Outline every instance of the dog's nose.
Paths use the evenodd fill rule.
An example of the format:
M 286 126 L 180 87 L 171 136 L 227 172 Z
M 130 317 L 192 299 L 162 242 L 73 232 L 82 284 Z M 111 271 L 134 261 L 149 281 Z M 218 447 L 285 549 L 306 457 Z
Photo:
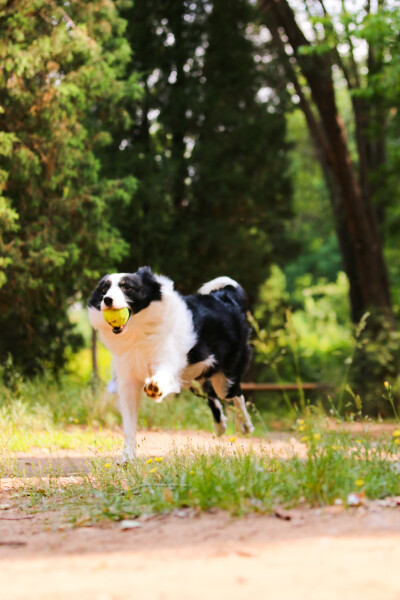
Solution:
M 113 302 L 113 299 L 111 297 L 107 297 L 107 296 L 103 298 L 104 302 L 107 307 L 111 307 Z

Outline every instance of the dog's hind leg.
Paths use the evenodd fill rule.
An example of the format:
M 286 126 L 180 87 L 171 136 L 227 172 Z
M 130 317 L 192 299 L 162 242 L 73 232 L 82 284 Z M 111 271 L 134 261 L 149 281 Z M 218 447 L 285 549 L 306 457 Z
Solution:
M 232 400 L 234 404 L 235 410 L 235 425 L 236 431 L 240 432 L 244 434 L 249 434 L 254 432 L 254 427 L 251 421 L 251 419 L 246 408 L 245 401 L 240 385 L 241 384 L 232 384 L 228 390 L 227 399 Z
M 203 391 L 207 394 L 208 400 L 208 404 L 210 408 L 213 415 L 214 421 L 214 425 L 216 433 L 219 437 L 225 433 L 227 426 L 227 419 L 223 411 L 222 405 L 216 394 L 214 389 L 210 381 L 206 381 L 203 385 Z

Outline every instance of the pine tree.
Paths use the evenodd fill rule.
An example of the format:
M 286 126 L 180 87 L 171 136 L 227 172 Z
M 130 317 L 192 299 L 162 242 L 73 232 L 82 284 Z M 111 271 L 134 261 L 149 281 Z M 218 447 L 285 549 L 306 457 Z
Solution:
M 143 95 L 137 105 L 132 105 L 133 123 L 129 135 L 117 130 L 114 137 L 114 153 L 109 166 L 121 176 L 132 172 L 139 182 L 129 206 L 119 213 L 116 223 L 130 247 L 130 252 L 120 265 L 121 270 L 131 270 L 144 263 L 173 277 L 182 291 L 189 292 L 210 277 L 224 273 L 238 278 L 254 297 L 258 285 L 267 277 L 269 263 L 283 260 L 288 253 L 286 227 L 290 212 L 291 191 L 287 173 L 285 135 L 284 102 L 277 92 L 271 68 L 256 63 L 257 46 L 248 36 L 247 29 L 255 14 L 248 0 L 234 0 L 227 11 L 225 2 L 170 0 L 162 2 L 137 0 L 131 8 L 121 13 L 128 23 L 127 37 L 132 49 L 131 70 L 139 72 Z M 261 77 L 270 81 L 272 100 L 266 103 L 258 98 Z
M 231 0 L 228 12 L 224 0 L 214 0 L 213 9 L 208 21 L 208 46 L 204 61 L 201 109 L 202 117 L 199 123 L 193 155 L 193 218 L 197 226 L 195 245 L 199 264 L 207 266 L 203 271 L 203 279 L 225 271 L 244 283 L 253 298 L 260 283 L 264 281 L 271 262 L 281 263 L 291 251 L 286 229 L 291 213 L 291 188 L 287 173 L 285 134 L 285 103 L 273 89 L 274 82 L 270 75 L 271 66 L 267 69 L 254 61 L 257 49 L 246 31 L 257 15 L 248 1 Z M 258 92 L 263 85 L 270 86 L 271 100 L 265 104 L 258 99 Z
M 78 342 L 66 315 L 69 302 L 80 294 L 84 297 L 89 286 L 98 275 L 121 258 L 125 247 L 110 219 L 113 203 L 131 193 L 132 181 L 106 181 L 100 177 L 100 162 L 94 151 L 108 141 L 107 119 L 129 119 L 120 100 L 130 93 L 131 80 L 121 79 L 131 50 L 123 38 L 124 24 L 111 0 L 99 0 L 74 3 L 17 0 L 3 3 L 0 18 L 0 176 L 3 195 L 0 199 L 1 255 L 0 270 L 0 362 L 4 362 L 8 355 L 27 373 L 35 372 L 50 363 L 55 369 L 63 364 L 67 346 Z

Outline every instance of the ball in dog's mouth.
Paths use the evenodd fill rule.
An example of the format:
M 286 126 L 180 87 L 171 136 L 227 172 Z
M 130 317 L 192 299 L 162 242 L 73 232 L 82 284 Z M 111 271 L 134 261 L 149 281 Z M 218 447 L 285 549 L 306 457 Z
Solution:
M 130 309 L 126 307 L 121 309 L 117 309 L 109 308 L 103 311 L 103 316 L 106 321 L 112 328 L 113 333 L 117 334 L 122 332 L 130 317 L 131 313 Z
M 123 332 L 126 326 L 127 322 L 122 326 L 114 327 L 113 326 L 112 330 L 114 334 L 119 334 Z

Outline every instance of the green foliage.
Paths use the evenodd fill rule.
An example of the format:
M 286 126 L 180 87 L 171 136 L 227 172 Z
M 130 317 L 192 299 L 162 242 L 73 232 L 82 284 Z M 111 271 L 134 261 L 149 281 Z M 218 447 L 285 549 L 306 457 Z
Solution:
M 287 134 L 290 151 L 289 172 L 293 188 L 293 217 L 291 221 L 291 236 L 301 250 L 296 256 L 285 265 L 284 270 L 287 281 L 288 290 L 292 295 L 298 287 L 295 280 L 307 274 L 311 275 L 314 283 L 323 278 L 329 281 L 335 281 L 338 273 L 342 268 L 340 252 L 338 247 L 329 194 L 321 167 L 317 159 L 316 153 L 308 132 L 303 114 L 300 110 L 295 110 L 287 114 Z
M 341 384 L 346 362 L 352 350 L 352 334 L 350 322 L 348 300 L 348 283 L 344 273 L 339 273 L 337 281 L 333 283 L 320 280 L 314 286 L 311 274 L 298 278 L 295 293 L 289 297 L 286 288 L 286 280 L 284 274 L 278 268 L 274 268 L 269 279 L 260 288 L 259 297 L 254 309 L 255 347 L 255 363 L 254 376 L 261 381 L 287 382 L 304 381 L 318 381 L 330 384 L 334 388 Z
M 379 55 L 380 67 L 370 74 L 367 87 L 359 92 L 360 96 L 370 102 L 378 103 L 380 111 L 379 118 L 370 132 L 371 136 L 377 136 L 383 127 L 386 137 L 385 160 L 378 171 L 372 175 L 372 183 L 375 190 L 376 203 L 380 207 L 383 214 L 382 229 L 386 243 L 385 248 L 386 259 L 392 282 L 392 295 L 396 313 L 399 314 L 400 300 L 399 294 L 400 286 L 400 263 L 398 254 L 398 230 L 400 222 L 400 215 L 398 199 L 400 192 L 400 152 L 399 147 L 400 125 L 400 118 L 398 108 L 400 100 L 400 53 L 398 41 L 398 35 L 400 24 L 398 6 L 387 6 L 385 10 L 365 20 L 359 36 L 371 44 L 377 44 L 380 51 Z
M 4 362 L 9 352 L 13 357 L 13 364 L 27 373 L 33 373 L 50 364 L 55 370 L 64 364 L 66 347 L 76 348 L 80 341 L 68 321 L 66 313 L 70 300 L 79 292 L 86 291 L 96 276 L 122 257 L 125 247 L 110 219 L 114 200 L 126 202 L 135 186 L 132 178 L 124 181 L 104 181 L 100 175 L 100 164 L 94 150 L 107 139 L 107 118 L 128 119 L 128 115 L 117 112 L 121 97 L 131 92 L 132 80 L 119 80 L 130 53 L 129 47 L 123 37 L 124 23 L 118 16 L 113 2 L 106 0 L 60 5 L 39 0 L 33 3 L 21 1 L 5 4 L 1 13 L 0 56 L 2 67 L 0 75 L 0 190 L 0 230 L 1 234 L 0 291 L 1 316 L 0 362 Z
M 385 315 L 375 315 L 367 316 L 366 326 L 359 338 L 354 356 L 354 365 L 350 373 L 350 380 L 352 387 L 362 399 L 364 413 L 375 416 L 379 414 L 386 417 L 392 415 L 392 409 L 382 396 L 382 386 L 385 381 L 394 382 L 395 401 L 398 403 L 400 379 L 398 373 L 400 337 L 398 331 L 394 330 L 392 324 Z
M 388 381 L 393 384 L 394 403 L 398 406 L 400 387 L 397 367 L 398 361 L 399 334 L 384 316 L 365 314 L 360 323 L 355 326 L 351 324 L 348 299 L 348 282 L 344 272 L 339 273 L 336 282 L 327 282 L 321 279 L 314 285 L 312 273 L 297 278 L 293 294 L 287 292 L 285 275 L 275 266 L 270 277 L 260 288 L 259 295 L 254 311 L 253 325 L 255 354 L 252 375 L 257 381 L 274 382 L 323 382 L 333 387 L 330 392 L 339 415 L 348 411 L 348 401 L 352 405 L 355 398 L 359 398 L 361 413 L 373 416 L 392 416 L 392 408 L 382 395 L 383 382 Z M 289 407 L 295 402 L 303 404 L 304 400 L 297 394 L 290 397 L 286 395 L 284 399 Z M 271 397 L 257 403 L 260 407 L 271 406 Z M 325 399 L 320 398 L 327 407 Z
M 91 386 L 71 376 L 63 375 L 56 382 L 50 375 L 44 376 L 42 375 L 32 379 L 28 379 L 21 377 L 14 379 L 12 389 L 10 385 L 0 387 L 0 405 L 2 412 L 2 421 L 5 427 L 7 422 L 18 428 L 28 429 L 56 429 L 72 425 L 90 424 L 90 426 L 112 426 L 119 422 L 119 417 L 114 399 L 102 389 L 94 392 Z M 37 425 L 32 426 L 35 420 Z

